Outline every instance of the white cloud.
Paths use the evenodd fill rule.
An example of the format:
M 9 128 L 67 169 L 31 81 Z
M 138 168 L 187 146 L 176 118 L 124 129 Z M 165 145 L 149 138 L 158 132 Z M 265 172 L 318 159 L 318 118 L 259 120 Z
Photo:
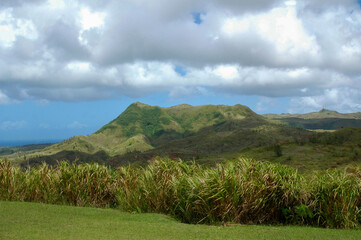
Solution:
M 86 62 L 71 62 L 67 64 L 66 67 L 67 68 L 72 71 L 75 72 L 85 72 L 90 70 L 91 64 L 92 63 Z
M 65 0 L 48 0 L 48 2 L 50 9 L 58 10 L 59 9 L 64 9 L 66 6 L 65 2 L 63 1 Z
M 2 11 L 0 7 L 0 46 L 7 47 L 12 47 L 14 42 L 19 36 L 34 40 L 39 36 L 34 25 L 32 21 L 27 19 L 19 18 L 14 18 L 13 13 L 13 9 L 9 8 Z
M 234 66 L 226 66 L 220 65 L 222 66 L 217 67 L 214 71 L 215 74 L 220 77 L 224 79 L 234 79 L 238 77 L 239 77 L 238 69 Z
M 25 121 L 5 121 L 0 123 L 0 129 L 3 130 L 8 130 L 19 129 L 24 128 L 27 124 L 27 122 Z
M 288 6 L 296 6 L 297 5 L 297 1 L 293 0 L 289 0 L 291 1 L 285 1 L 285 5 Z
M 5 105 L 10 103 L 10 101 L 9 97 L 0 90 L 0 105 Z
M 350 88 L 335 88 L 333 89 L 326 89 L 321 95 L 296 98 L 292 98 L 289 111 L 292 113 L 301 112 L 319 111 L 323 108 L 329 109 L 333 109 L 342 112 L 350 112 L 361 111 L 361 93 L 359 90 Z
M 167 92 L 170 97 L 177 97 L 207 94 L 218 92 L 242 95 L 246 94 L 264 97 L 292 97 L 306 106 L 315 107 L 319 101 L 335 105 L 329 92 L 337 91 L 339 97 L 342 88 L 361 92 L 361 40 L 360 36 L 361 22 L 361 10 L 356 1 L 320 0 L 259 0 L 255 1 L 237 0 L 195 0 L 173 1 L 162 0 L 154 2 L 143 0 L 105 1 L 35 0 L 5 0 L 0 2 L 0 105 L 29 99 L 52 101 L 85 101 L 116 97 L 123 95 L 136 97 L 159 92 Z M 338 99 L 338 109 L 358 109 L 357 100 L 358 94 L 345 94 L 346 100 Z M 188 72 L 182 77 L 174 70 L 176 66 L 183 66 Z M 202 24 L 194 24 L 193 13 L 201 13 Z
M 263 38 L 276 46 L 279 51 L 283 52 L 292 50 L 292 48 L 302 48 L 305 50 L 313 50 L 310 48 L 317 48 L 317 44 L 314 40 L 314 36 L 309 36 L 302 25 L 302 21 L 297 18 L 297 14 L 295 8 L 288 8 L 280 7 L 264 13 L 243 15 L 236 17 L 227 18 L 222 26 L 222 29 L 224 33 L 231 37 L 235 37 L 239 34 L 244 34 L 253 30 Z
M 244 33 L 248 31 L 250 28 L 251 24 L 250 20 L 245 17 L 240 19 L 238 19 L 234 17 L 226 19 L 225 20 L 221 28 L 224 33 L 231 37 L 236 34 Z
M 104 24 L 104 20 L 106 16 L 106 14 L 102 12 L 92 12 L 87 8 L 82 8 L 80 12 L 81 23 L 83 30 L 88 30 L 92 28 L 96 28 L 100 27 Z
M 317 57 L 319 51 L 319 47 L 314 36 L 307 33 L 305 29 L 302 24 L 301 20 L 297 18 L 297 14 L 295 8 L 276 8 L 269 12 L 256 17 L 255 22 L 256 27 L 257 25 L 257 30 L 262 36 L 273 44 L 275 44 L 277 50 L 282 54 L 290 56 L 297 56 L 301 53 L 305 53 L 313 57 Z

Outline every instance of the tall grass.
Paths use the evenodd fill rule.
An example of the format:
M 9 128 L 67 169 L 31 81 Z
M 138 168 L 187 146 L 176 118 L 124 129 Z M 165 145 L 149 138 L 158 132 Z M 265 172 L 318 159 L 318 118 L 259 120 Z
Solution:
M 361 220 L 361 168 L 354 168 L 347 171 L 331 171 L 315 174 L 311 177 L 300 176 L 295 169 L 285 166 L 244 159 L 210 168 L 174 160 L 157 158 L 144 168 L 123 167 L 113 170 L 99 164 L 82 164 L 78 165 L 61 162 L 55 168 L 44 164 L 36 168 L 30 169 L 21 169 L 13 166 L 6 160 L 0 161 L 0 200 L 21 201 L 31 201 L 79 206 L 110 207 L 133 212 L 152 212 L 168 214 L 186 223 L 224 223 L 228 222 L 250 224 L 277 224 L 281 223 L 294 224 L 307 224 L 317 226 L 340 228 L 355 228 L 360 226 Z
M 339 171 L 328 171 L 325 173 L 316 175 L 313 179 L 310 190 L 311 196 L 311 200 L 310 205 L 314 213 L 318 225 L 336 228 L 353 228 L 359 226 L 361 218 L 361 169 L 357 169 L 357 171 L 352 174 Z
M 12 167 L 8 161 L 0 161 L 0 199 L 11 201 L 27 201 L 81 206 L 104 207 L 112 207 L 116 206 L 116 200 L 117 182 L 111 170 L 104 166 L 97 164 L 83 164 L 79 165 L 62 162 L 56 167 L 49 166 L 45 164 L 41 165 L 36 168 L 21 169 L 17 167 Z

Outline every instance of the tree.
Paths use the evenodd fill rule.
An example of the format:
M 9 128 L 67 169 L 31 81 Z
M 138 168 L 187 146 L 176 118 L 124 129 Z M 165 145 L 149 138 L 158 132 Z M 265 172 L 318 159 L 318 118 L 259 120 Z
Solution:
M 274 145 L 274 151 L 277 157 L 281 157 L 282 156 L 282 152 L 281 145 L 282 144 L 278 143 Z

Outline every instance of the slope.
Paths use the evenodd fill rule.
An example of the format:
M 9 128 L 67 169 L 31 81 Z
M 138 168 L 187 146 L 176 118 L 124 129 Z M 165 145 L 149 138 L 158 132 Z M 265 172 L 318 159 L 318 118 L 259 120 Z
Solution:
M 253 112 L 248 107 L 240 105 L 232 106 L 218 106 L 208 105 L 193 107 L 189 105 L 181 105 L 168 108 L 164 108 L 152 106 L 137 102 L 131 105 L 121 114 L 115 119 L 94 133 L 88 136 L 77 136 L 47 148 L 42 154 L 49 155 L 62 151 L 78 151 L 92 154 L 100 151 L 104 151 L 110 155 L 124 154 L 128 152 L 137 151 L 143 152 L 166 143 L 192 135 L 205 128 L 228 121 L 236 121 L 243 127 L 247 127 L 258 126 L 268 124 L 267 120 Z
M 303 114 L 279 114 L 281 115 L 273 114 L 268 114 L 262 115 L 269 119 L 275 120 L 288 125 L 292 127 L 299 128 L 315 130 L 318 129 L 329 130 L 333 130 L 340 129 L 346 127 L 361 127 L 361 113 L 351 113 L 345 114 L 334 111 L 323 109 L 321 111 Z
M 248 147 L 256 147 L 273 144 L 280 141 L 300 141 L 309 137 L 313 133 L 303 130 L 295 129 L 282 125 L 273 123 L 264 117 L 257 114 L 247 107 L 242 105 L 229 106 L 221 105 L 206 105 L 200 106 L 180 105 L 168 108 L 152 106 L 137 102 L 132 104 L 121 114 L 115 119 L 101 128 L 93 134 L 86 136 L 77 136 L 60 143 L 50 146 L 43 151 L 29 157 L 33 163 L 39 163 L 43 161 L 54 163 L 58 160 L 66 159 L 72 161 L 77 159 L 81 161 L 97 161 L 96 159 L 101 157 L 98 162 L 108 162 L 111 166 L 138 161 L 143 162 L 157 155 L 164 155 L 186 159 L 203 159 L 218 155 L 234 153 Z

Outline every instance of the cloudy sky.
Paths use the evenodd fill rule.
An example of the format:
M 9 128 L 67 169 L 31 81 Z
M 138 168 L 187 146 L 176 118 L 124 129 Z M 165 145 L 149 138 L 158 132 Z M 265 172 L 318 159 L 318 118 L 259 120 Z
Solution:
M 131 102 L 140 101 L 154 105 L 169 106 L 181 103 L 199 104 L 242 104 L 250 106 L 256 113 L 283 112 L 299 113 L 319 110 L 324 107 L 342 112 L 352 112 L 361 111 L 361 0 L 152 0 L 86 0 L 0 0 L 0 141 L 32 139 L 44 140 L 65 138 L 79 134 L 89 134 L 121 113 Z

